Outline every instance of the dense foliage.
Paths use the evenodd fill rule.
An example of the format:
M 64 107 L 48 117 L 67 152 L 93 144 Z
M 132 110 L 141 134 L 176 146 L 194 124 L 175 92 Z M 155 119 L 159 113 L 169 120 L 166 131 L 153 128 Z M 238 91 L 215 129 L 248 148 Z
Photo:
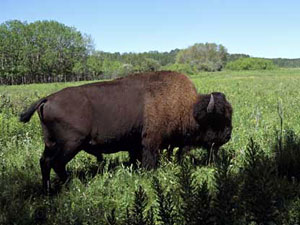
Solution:
M 275 65 L 274 64 L 271 60 L 258 58 L 240 58 L 236 60 L 228 63 L 227 62 L 226 68 L 232 70 L 266 70 L 275 69 Z
M 83 82 L 70 83 L 36 84 L 17 86 L 0 86 L 0 224 L 150 224 L 254 224 L 300 224 L 299 162 L 300 140 L 299 106 L 300 96 L 296 90 L 300 84 L 300 70 L 295 69 L 291 70 L 282 69 L 269 71 L 222 71 L 218 73 L 207 73 L 191 76 L 200 93 L 208 93 L 214 91 L 224 92 L 234 108 L 232 140 L 219 152 L 219 158 L 214 165 L 205 165 L 207 154 L 205 150 L 196 149 L 186 155 L 183 162 L 176 162 L 174 154 L 169 162 L 166 152 L 164 152 L 158 169 L 151 171 L 133 168 L 127 164 L 128 158 L 127 153 L 118 153 L 104 156 L 104 162 L 99 165 L 94 157 L 83 152 L 77 155 L 67 166 L 71 174 L 70 182 L 62 186 L 55 180 L 55 173 L 51 174 L 54 189 L 51 196 L 43 196 L 39 160 L 43 147 L 39 120 L 36 114 L 28 124 L 18 123 L 18 116 L 22 109 L 37 99 L 64 87 L 78 85 Z

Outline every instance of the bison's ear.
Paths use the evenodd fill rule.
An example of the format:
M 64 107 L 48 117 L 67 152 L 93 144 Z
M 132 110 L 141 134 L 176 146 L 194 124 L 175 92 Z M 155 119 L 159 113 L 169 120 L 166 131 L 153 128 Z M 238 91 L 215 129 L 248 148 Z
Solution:
M 196 103 L 194 104 L 193 115 L 196 120 L 198 123 L 202 123 L 205 122 L 205 119 L 207 115 L 213 112 L 215 106 L 215 102 L 214 97 L 211 93 L 210 95 L 199 95 L 198 94 Z

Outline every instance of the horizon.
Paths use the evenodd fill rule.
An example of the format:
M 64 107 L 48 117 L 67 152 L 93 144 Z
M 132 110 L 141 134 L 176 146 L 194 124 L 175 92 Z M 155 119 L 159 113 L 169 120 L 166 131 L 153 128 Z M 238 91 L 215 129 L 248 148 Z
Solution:
M 156 0 L 149 2 L 141 2 L 134 0 L 125 2 L 121 1 L 112 1 L 108 2 L 93 0 L 86 2 L 80 0 L 59 2 L 58 0 L 46 1 L 31 0 L 24 2 L 16 0 L 2 0 L 2 5 L 0 11 L 0 24 L 9 20 L 18 20 L 29 23 L 41 20 L 53 20 L 75 28 L 82 33 L 90 35 L 94 43 L 95 50 L 113 53 L 140 53 L 152 51 L 167 52 L 176 49 L 183 49 L 198 43 L 210 43 L 223 44 L 230 54 L 246 54 L 252 57 L 269 58 L 282 58 L 295 59 L 300 58 L 299 29 L 300 15 L 298 11 L 300 3 L 294 0 L 288 0 L 283 3 L 279 1 L 239 1 L 215 0 L 207 2 L 192 0 L 184 2 L 167 0 L 163 1 Z

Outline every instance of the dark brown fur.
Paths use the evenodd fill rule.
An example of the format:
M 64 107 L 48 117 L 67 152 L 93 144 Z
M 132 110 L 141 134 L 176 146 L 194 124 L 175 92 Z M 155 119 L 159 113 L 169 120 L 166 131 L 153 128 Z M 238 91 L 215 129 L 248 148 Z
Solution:
M 184 147 L 203 146 L 210 149 L 213 144 L 217 148 L 230 140 L 232 108 L 222 93 L 212 93 L 215 101 L 211 113 L 206 111 L 212 95 L 199 95 L 191 81 L 184 75 L 175 72 L 163 71 L 133 75 L 111 81 L 88 84 L 76 87 L 66 88 L 40 100 L 34 104 L 20 116 L 21 122 L 28 122 L 36 109 L 41 121 L 45 144 L 45 151 L 40 161 L 44 188 L 50 188 L 50 171 L 52 167 L 61 179 L 65 180 L 67 176 L 65 166 L 81 149 L 100 158 L 102 153 L 111 153 L 121 151 L 128 151 L 132 162 L 138 159 L 145 168 L 154 168 L 157 164 L 159 151 L 170 146 L 183 148 Z

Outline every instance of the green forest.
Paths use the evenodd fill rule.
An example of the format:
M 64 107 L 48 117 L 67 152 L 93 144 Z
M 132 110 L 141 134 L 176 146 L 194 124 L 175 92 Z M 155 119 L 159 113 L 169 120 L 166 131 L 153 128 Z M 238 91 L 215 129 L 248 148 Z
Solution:
M 184 49 L 175 49 L 168 52 L 162 52 L 154 51 L 139 53 L 110 53 L 96 50 L 91 36 L 83 34 L 74 27 L 70 27 L 55 21 L 38 21 L 31 23 L 24 22 L 16 20 L 12 20 L 0 24 L 0 84 L 20 84 L 86 80 L 107 79 L 123 76 L 132 73 L 162 70 L 174 70 L 188 74 L 196 74 L 203 71 L 211 72 L 224 70 L 228 62 L 233 62 L 241 58 L 250 58 L 250 56 L 245 54 L 230 54 L 224 45 L 212 43 L 197 43 Z M 269 66 L 261 66 L 259 62 L 257 66 L 245 66 L 237 65 L 228 67 L 227 69 L 238 70 L 261 69 L 271 69 L 275 66 L 280 67 L 300 67 L 300 59 L 257 59 L 255 63 L 256 65 L 258 60 L 267 60 Z M 237 62 L 244 65 L 245 62 Z

